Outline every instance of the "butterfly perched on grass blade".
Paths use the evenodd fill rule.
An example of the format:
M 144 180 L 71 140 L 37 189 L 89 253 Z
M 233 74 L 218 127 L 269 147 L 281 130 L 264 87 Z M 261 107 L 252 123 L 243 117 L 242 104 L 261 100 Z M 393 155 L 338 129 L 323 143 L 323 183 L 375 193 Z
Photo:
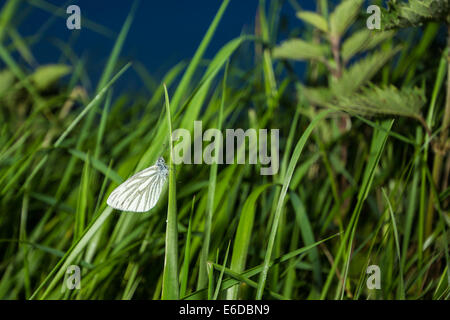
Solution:
M 141 212 L 146 212 L 153 208 L 156 204 L 160 196 L 168 175 L 168 168 L 163 158 L 160 156 L 154 165 L 137 173 L 118 186 L 108 197 L 107 202 L 109 206 L 122 211 Z

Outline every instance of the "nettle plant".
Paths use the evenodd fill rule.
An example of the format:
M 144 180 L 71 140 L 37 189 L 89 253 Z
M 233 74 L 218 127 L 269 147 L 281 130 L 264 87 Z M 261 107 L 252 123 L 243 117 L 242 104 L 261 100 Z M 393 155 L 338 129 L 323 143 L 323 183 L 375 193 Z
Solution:
M 420 111 L 425 103 L 424 90 L 420 88 L 398 88 L 392 85 L 375 85 L 370 82 L 380 70 L 384 66 L 401 50 L 400 46 L 386 46 L 379 48 L 382 43 L 394 36 L 395 31 L 387 30 L 369 30 L 364 26 L 359 29 L 350 32 L 362 10 L 363 0 L 347 0 L 341 2 L 327 18 L 315 12 L 301 11 L 297 13 L 298 18 L 314 27 L 313 38 L 309 41 L 298 39 L 291 39 L 284 42 L 273 50 L 274 56 L 281 59 L 289 59 L 322 64 L 326 67 L 329 77 L 327 86 L 312 87 L 300 86 L 300 91 L 312 105 L 331 108 L 356 115 L 391 115 L 411 117 L 417 119 L 424 125 L 426 124 Z
M 450 0 L 413 0 L 406 2 L 392 1 L 388 2 L 388 9 L 383 11 L 382 18 L 384 29 L 401 28 L 415 26 L 419 26 L 426 22 L 436 21 L 450 24 Z
M 447 30 L 447 42 L 446 49 L 442 54 L 441 63 L 438 72 L 444 77 L 447 68 L 447 89 L 444 109 L 440 128 L 434 128 L 434 119 L 441 113 L 438 105 L 436 109 L 433 100 L 428 111 L 426 123 L 428 127 L 428 131 L 435 131 L 439 134 L 432 141 L 433 148 L 435 152 L 433 161 L 432 176 L 432 183 L 437 190 L 442 182 L 442 190 L 446 190 L 448 177 L 443 174 L 444 161 L 450 149 L 450 141 L 449 137 L 450 125 L 450 0 L 426 0 L 422 1 L 414 0 L 406 2 L 393 1 L 389 3 L 388 10 L 383 11 L 384 30 L 410 27 L 416 27 L 428 22 L 433 22 L 445 25 Z M 434 193 L 431 192 L 427 210 L 426 235 L 430 235 L 434 218 L 435 207 L 439 208 L 440 205 Z M 435 92 L 438 92 L 439 85 L 435 85 Z M 426 154 L 424 159 L 426 162 Z
M 369 30 L 364 23 L 358 30 L 356 23 L 358 16 L 363 13 L 363 0 L 343 0 L 327 17 L 316 12 L 300 11 L 296 15 L 306 23 L 314 27 L 312 40 L 294 39 L 287 40 L 273 50 L 274 56 L 281 59 L 304 61 L 324 66 L 328 72 L 327 86 L 299 86 L 299 92 L 307 98 L 311 105 L 330 108 L 356 116 L 389 116 L 408 117 L 418 120 L 427 134 L 427 139 L 424 143 L 423 163 L 427 163 L 428 142 L 434 152 L 431 184 L 436 191 L 447 189 L 447 179 L 443 170 L 445 158 L 450 150 L 450 81 L 447 81 L 447 90 L 444 104 L 441 108 L 437 102 L 446 73 L 450 75 L 450 0 L 436 0 L 388 1 L 387 9 L 381 9 L 381 30 Z M 429 107 L 423 115 L 422 108 L 426 102 L 424 84 L 421 88 L 413 87 L 410 82 L 400 88 L 389 83 L 389 75 L 380 79 L 373 79 L 388 62 L 394 63 L 393 58 L 401 49 L 406 50 L 400 46 L 396 46 L 390 41 L 399 29 L 419 27 L 431 22 L 439 26 L 445 25 L 447 32 L 447 48 L 441 52 L 442 56 L 437 72 Z M 425 235 L 429 236 L 432 232 L 433 212 L 440 204 L 433 192 L 429 194 Z M 370 14 L 365 14 L 365 19 L 369 18 Z

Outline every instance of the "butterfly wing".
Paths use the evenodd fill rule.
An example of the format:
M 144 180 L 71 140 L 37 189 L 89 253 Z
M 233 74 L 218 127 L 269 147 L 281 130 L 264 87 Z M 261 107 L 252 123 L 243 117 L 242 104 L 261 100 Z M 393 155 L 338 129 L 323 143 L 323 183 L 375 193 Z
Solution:
M 166 178 L 164 175 L 160 174 L 158 166 L 154 165 L 137 173 L 118 186 L 110 195 L 107 200 L 108 205 L 116 209 L 124 211 L 141 212 L 146 212 L 153 208 L 156 204 L 161 194 Z

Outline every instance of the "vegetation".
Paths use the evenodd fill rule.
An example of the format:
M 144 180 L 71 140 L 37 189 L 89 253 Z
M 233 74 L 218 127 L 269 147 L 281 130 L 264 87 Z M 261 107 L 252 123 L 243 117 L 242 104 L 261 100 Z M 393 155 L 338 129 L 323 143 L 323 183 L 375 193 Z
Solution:
M 344 0 L 337 3 L 318 0 L 316 12 L 305 11 L 293 0 L 290 7 L 305 24 L 301 29 L 289 30 L 290 38 L 281 42 L 280 1 L 260 2 L 254 35 L 243 34 L 227 43 L 208 61 L 204 56 L 230 1 L 224 0 L 191 60 L 176 65 L 160 80 L 153 79 L 139 63 L 124 63 L 119 57 L 128 33 L 133 31 L 134 6 L 116 39 L 95 91 L 88 92 L 89 71 L 83 58 L 77 56 L 68 45 L 62 46 L 64 58 L 58 63 L 36 67 L 31 46 L 42 37 L 42 30 L 29 38 L 19 34 L 16 16 L 22 7 L 50 7 L 44 0 L 24 2 L 7 0 L 0 11 L 0 299 L 450 299 L 449 243 L 450 101 L 449 60 L 450 38 L 449 1 L 393 1 L 382 13 L 382 30 L 367 30 L 365 4 L 362 0 Z M 259 165 L 245 164 L 213 165 L 172 164 L 169 157 L 172 152 L 171 134 L 177 127 L 193 131 L 194 120 L 203 120 L 203 128 L 280 128 L 280 172 L 272 176 L 259 175 Z M 171 167 L 166 189 L 155 208 L 144 214 L 116 211 L 106 205 L 106 198 L 115 187 L 134 173 L 153 164 L 162 154 Z M 142 82 L 149 90 L 148 96 L 136 97 L 113 89 L 118 78 L 126 78 L 134 70 L 142 76 Z M 81 269 L 81 289 L 69 290 L 64 286 L 68 266 L 77 264 Z M 367 266 L 378 265 L 381 271 L 381 289 L 367 289 Z M 92 30 L 105 33 L 105 28 L 89 22 Z M 295 71 L 298 65 L 306 67 L 304 76 Z

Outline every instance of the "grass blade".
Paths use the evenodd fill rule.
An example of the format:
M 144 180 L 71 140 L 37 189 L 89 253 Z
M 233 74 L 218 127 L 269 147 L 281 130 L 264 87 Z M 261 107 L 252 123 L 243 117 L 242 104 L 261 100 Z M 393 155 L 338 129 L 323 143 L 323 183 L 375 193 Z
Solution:
M 168 203 L 166 236 L 165 255 L 165 259 L 163 275 L 162 292 L 162 300 L 174 300 L 179 298 L 178 267 L 178 242 L 177 219 L 176 194 L 176 184 L 173 160 L 172 129 L 170 104 L 166 86 L 165 89 L 165 105 L 167 118 L 170 155 L 168 163 L 170 168 L 168 182 L 169 188 Z
M 295 167 L 296 166 L 302 151 L 312 131 L 321 120 L 331 113 L 331 110 L 325 110 L 318 114 L 308 126 L 298 142 L 293 152 L 283 184 L 280 196 L 278 200 L 277 208 L 275 214 L 265 256 L 263 267 L 258 284 L 258 287 L 256 295 L 256 299 L 261 300 L 263 294 L 267 277 L 273 247 L 277 231 L 282 209 L 286 195 Z

